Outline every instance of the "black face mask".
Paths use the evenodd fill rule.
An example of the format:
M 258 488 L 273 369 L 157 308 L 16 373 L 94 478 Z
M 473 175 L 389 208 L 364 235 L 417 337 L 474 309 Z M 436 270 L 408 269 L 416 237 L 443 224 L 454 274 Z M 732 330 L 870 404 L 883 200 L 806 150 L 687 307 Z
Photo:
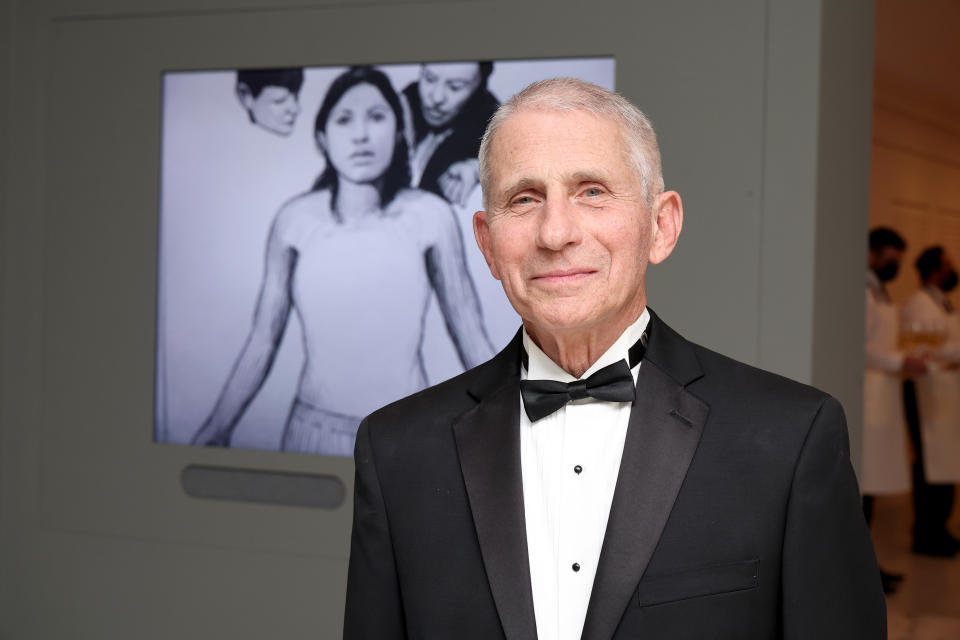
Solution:
M 941 283 L 941 289 L 945 292 L 949 292 L 953 290 L 957 286 L 958 282 L 958 275 L 955 270 L 951 270 L 944 278 Z
M 890 261 L 882 265 L 875 270 L 875 273 L 878 279 L 882 282 L 887 282 L 893 280 L 897 275 L 899 267 L 899 263 L 895 261 Z

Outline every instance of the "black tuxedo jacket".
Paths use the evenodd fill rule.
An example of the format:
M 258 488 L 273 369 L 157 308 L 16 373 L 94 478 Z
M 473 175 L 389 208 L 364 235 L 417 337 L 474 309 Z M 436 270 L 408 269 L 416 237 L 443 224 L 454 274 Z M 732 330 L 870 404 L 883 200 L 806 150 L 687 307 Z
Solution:
M 822 392 L 734 361 L 686 341 L 651 313 L 650 343 L 640 370 L 616 488 L 582 635 L 583 639 L 774 638 L 885 639 L 885 606 L 875 557 L 861 510 L 856 481 L 850 464 L 846 428 L 840 404 Z M 534 639 L 536 634 L 525 531 L 519 443 L 519 335 L 499 355 L 475 369 L 375 412 L 361 424 L 357 438 L 355 504 L 344 635 L 345 639 Z

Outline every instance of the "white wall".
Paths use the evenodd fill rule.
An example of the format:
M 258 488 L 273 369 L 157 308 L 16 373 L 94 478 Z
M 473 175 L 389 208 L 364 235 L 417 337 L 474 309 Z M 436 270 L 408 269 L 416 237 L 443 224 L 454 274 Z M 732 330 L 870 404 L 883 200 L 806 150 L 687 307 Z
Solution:
M 914 261 L 923 250 L 932 245 L 942 245 L 956 262 L 960 257 L 960 125 L 960 105 L 951 104 L 915 86 L 907 85 L 888 75 L 878 74 L 876 85 L 871 169 L 870 225 L 894 227 L 903 235 L 908 244 L 900 274 L 890 285 L 889 290 L 894 301 L 902 304 L 920 285 Z M 955 291 L 952 299 L 958 299 Z
M 661 135 L 666 181 L 683 194 L 687 218 L 678 252 L 650 274 L 650 300 L 662 317 L 693 339 L 737 358 L 825 387 L 845 402 L 857 452 L 862 355 L 862 246 L 866 225 L 870 103 L 871 2 L 794 3 L 784 0 L 641 2 L 622 0 L 542 3 L 523 1 L 338 3 L 252 0 L 52 0 L 0 4 L 4 48 L 0 56 L 0 85 L 5 87 L 0 140 L 3 157 L 0 421 L 0 638 L 337 637 L 341 625 L 350 507 L 330 511 L 190 499 L 180 490 L 179 473 L 188 462 L 336 474 L 352 487 L 350 461 L 249 451 L 200 450 L 151 444 L 161 70 L 424 60 L 615 55 L 618 88 L 648 112 Z

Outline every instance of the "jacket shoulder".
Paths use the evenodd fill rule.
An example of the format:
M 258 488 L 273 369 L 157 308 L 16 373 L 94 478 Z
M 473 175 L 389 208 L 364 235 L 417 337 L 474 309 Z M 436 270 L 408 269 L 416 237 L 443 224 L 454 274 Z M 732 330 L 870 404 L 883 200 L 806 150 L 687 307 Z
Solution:
M 731 455 L 736 451 L 745 452 L 748 458 L 768 470 L 771 476 L 789 472 L 794 468 L 812 434 L 828 432 L 847 450 L 849 439 L 842 405 L 830 395 L 814 387 L 727 357 L 696 345 L 694 349 L 703 369 L 703 376 L 686 388 L 709 405 L 708 421 L 703 436 L 702 445 L 717 447 Z
M 474 380 L 478 378 L 478 372 L 484 365 L 483 364 L 461 374 L 386 405 L 370 414 L 365 420 L 372 423 L 414 421 L 421 420 L 439 412 L 444 414 L 455 413 L 460 406 L 464 406 L 463 411 L 467 410 L 475 404 L 468 392 Z
M 691 392 L 701 397 L 715 409 L 725 409 L 734 414 L 747 414 L 756 418 L 768 417 L 781 422 L 795 415 L 800 423 L 809 424 L 825 402 L 833 399 L 829 394 L 812 386 L 725 356 L 702 346 L 690 343 L 705 375 L 689 386 Z
M 365 418 L 362 426 L 370 431 L 371 438 L 401 439 L 413 434 L 423 434 L 437 428 L 448 430 L 459 417 L 477 405 L 478 399 L 476 393 L 508 382 L 512 370 L 519 376 L 519 362 L 513 352 L 519 343 L 516 337 L 507 347 L 491 359 L 454 377 L 389 404 L 375 411 Z

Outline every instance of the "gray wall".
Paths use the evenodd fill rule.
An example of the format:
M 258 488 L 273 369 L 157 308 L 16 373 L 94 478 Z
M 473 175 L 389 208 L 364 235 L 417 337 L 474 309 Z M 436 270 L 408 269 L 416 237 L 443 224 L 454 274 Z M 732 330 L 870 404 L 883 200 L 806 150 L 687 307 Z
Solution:
M 335 511 L 193 499 L 180 490 L 179 473 L 188 462 L 336 474 L 352 487 L 351 462 L 268 452 L 204 450 L 151 444 L 154 313 L 161 70 L 281 65 L 613 54 L 618 61 L 617 87 L 649 113 L 660 133 L 667 183 L 684 195 L 686 225 L 678 252 L 650 275 L 650 302 L 666 320 L 693 339 L 735 357 L 824 388 L 845 402 L 855 452 L 859 451 L 864 243 L 868 201 L 872 2 L 767 0 L 648 2 L 612 0 L 542 3 L 525 0 L 369 3 L 247 0 L 5 0 L 0 6 L 0 85 L 5 88 L 0 114 L 2 249 L 0 301 L 0 638 L 336 637 L 340 631 L 350 506 Z

